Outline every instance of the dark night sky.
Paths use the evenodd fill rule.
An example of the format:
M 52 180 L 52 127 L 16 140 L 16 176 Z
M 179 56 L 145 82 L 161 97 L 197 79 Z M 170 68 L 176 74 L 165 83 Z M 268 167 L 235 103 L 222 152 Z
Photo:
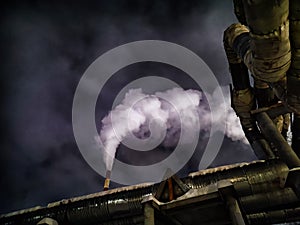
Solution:
M 184 46 L 195 52 L 209 65 L 222 85 L 228 85 L 230 81 L 225 55 L 222 46 L 222 35 L 225 28 L 235 21 L 231 1 L 211 0 L 207 1 L 193 0 L 185 1 L 181 0 L 136 0 L 132 1 L 117 0 L 113 1 L 74 1 L 66 2 L 40 1 L 13 3 L 2 5 L 0 22 L 1 30 L 1 61 L 2 105 L 1 116 L 2 122 L 0 200 L 0 214 L 37 205 L 45 205 L 49 202 L 100 191 L 102 187 L 103 178 L 91 169 L 82 157 L 77 147 L 73 136 L 71 116 L 73 96 L 78 82 L 86 68 L 101 54 L 121 44 L 137 40 L 156 39 L 174 42 Z M 121 70 L 111 78 L 99 96 L 96 117 L 97 122 L 108 112 L 115 96 L 122 87 L 141 74 L 145 75 L 162 74 L 166 77 L 175 80 L 185 88 L 196 88 L 194 83 L 185 78 L 186 75 L 167 66 L 154 63 L 145 63 L 130 66 Z M 234 143 L 228 139 L 225 139 L 222 149 L 212 166 L 255 159 L 250 149 L 238 142 Z M 197 153 L 189 164 L 180 173 L 185 174 L 196 169 Z

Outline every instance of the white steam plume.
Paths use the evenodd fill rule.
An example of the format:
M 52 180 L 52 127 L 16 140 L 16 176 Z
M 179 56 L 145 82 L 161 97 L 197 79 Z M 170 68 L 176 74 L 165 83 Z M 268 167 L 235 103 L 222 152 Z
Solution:
M 150 127 L 155 126 L 156 138 L 164 134 L 164 138 L 161 144 L 166 147 L 175 147 L 180 137 L 181 123 L 184 122 L 189 133 L 184 136 L 189 137 L 195 134 L 195 129 L 199 129 L 202 131 L 209 131 L 211 123 L 211 113 L 208 104 L 202 99 L 202 92 L 195 90 L 184 90 L 180 88 L 174 88 L 163 92 L 156 92 L 154 95 L 144 94 L 141 89 L 133 89 L 129 90 L 121 104 L 115 107 L 107 116 L 102 119 L 102 127 L 100 133 L 101 144 L 102 148 L 104 161 L 108 170 L 112 170 L 114 158 L 117 148 L 121 142 L 129 136 L 133 134 L 136 138 L 143 139 L 147 139 L 150 135 Z M 226 106 L 226 113 L 222 110 L 213 113 L 216 118 L 215 123 L 226 123 L 225 135 L 234 141 L 241 141 L 247 144 L 247 140 L 244 135 L 238 119 L 235 113 L 230 107 Z M 194 125 L 198 119 L 200 127 Z M 229 104 L 222 101 L 218 104 Z M 188 102 L 186 96 L 190 97 Z

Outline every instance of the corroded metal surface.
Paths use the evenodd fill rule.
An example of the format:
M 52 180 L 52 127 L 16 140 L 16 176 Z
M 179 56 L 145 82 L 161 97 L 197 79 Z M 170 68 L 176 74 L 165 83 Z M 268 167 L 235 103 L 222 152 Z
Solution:
M 282 210 L 278 210 L 262 212 L 261 213 L 251 214 L 247 216 L 250 223 L 253 224 L 261 225 L 270 224 L 275 224 L 283 222 L 281 221 L 288 222 L 299 222 L 300 220 L 300 207 L 296 207 L 298 208 L 290 208 Z M 299 224 L 297 223 L 290 223 L 293 224 Z
M 126 224 L 127 218 L 143 216 L 144 210 L 143 211 L 142 199 L 155 193 L 159 184 L 146 183 L 138 185 L 118 188 L 107 191 L 97 193 L 51 203 L 46 207 L 37 207 L 0 216 L 0 224 L 12 225 L 16 224 L 20 225 L 25 224 L 35 224 L 42 219 L 46 217 L 52 218 L 58 221 L 58 223 L 79 224 L 109 224 L 109 221 L 115 221 L 110 224 Z M 183 183 L 204 196 L 209 193 L 204 190 L 213 190 L 209 187 L 215 186 L 219 181 L 226 180 L 232 184 L 239 197 L 261 193 L 279 190 L 283 188 L 289 171 L 287 166 L 278 160 L 269 160 L 267 161 L 260 161 L 224 166 L 192 173 L 187 177 L 182 179 Z M 187 195 L 182 198 L 192 198 L 192 196 Z M 221 201 L 219 205 L 216 202 L 216 207 L 220 207 Z M 119 223 L 118 221 L 124 221 Z

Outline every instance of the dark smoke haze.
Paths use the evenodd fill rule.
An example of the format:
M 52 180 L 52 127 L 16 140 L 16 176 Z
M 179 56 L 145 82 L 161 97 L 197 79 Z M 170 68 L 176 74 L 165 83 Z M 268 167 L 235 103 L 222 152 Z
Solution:
M 1 117 L 2 121 L 0 200 L 0 213 L 46 204 L 53 201 L 96 192 L 101 190 L 104 179 L 91 169 L 82 157 L 76 145 L 73 134 L 71 116 L 73 96 L 78 82 L 86 68 L 100 55 L 118 45 L 133 41 L 147 39 L 157 39 L 178 43 L 197 53 L 210 67 L 222 85 L 228 85 L 230 81 L 225 55 L 222 46 L 222 34 L 224 29 L 235 21 L 231 1 L 211 0 L 207 1 L 151 0 L 153 1 L 139 0 L 128 1 L 122 0 L 114 1 L 87 1 L 66 3 L 49 1 L 39 1 L 12 3 L 1 6 L 1 57 L 2 103 Z M 184 72 L 169 66 L 156 63 L 139 63 L 123 69 L 114 75 L 106 85 L 99 96 L 95 118 L 99 121 L 110 111 L 114 99 L 120 89 L 131 81 L 142 76 L 155 75 L 171 79 L 185 89 L 200 89 Z M 224 142 L 222 148 L 212 166 L 252 160 L 256 158 L 250 148 L 242 142 L 235 142 L 227 138 Z M 180 172 L 181 176 L 197 169 L 199 159 L 206 142 L 206 135 L 202 132 L 199 145 L 199 150 L 185 167 Z M 125 162 L 136 164 L 141 155 L 137 154 L 129 159 L 126 155 L 127 149 L 121 145 L 117 156 Z M 162 156 L 153 154 L 148 160 L 158 161 Z M 119 184 L 112 183 L 113 188 Z

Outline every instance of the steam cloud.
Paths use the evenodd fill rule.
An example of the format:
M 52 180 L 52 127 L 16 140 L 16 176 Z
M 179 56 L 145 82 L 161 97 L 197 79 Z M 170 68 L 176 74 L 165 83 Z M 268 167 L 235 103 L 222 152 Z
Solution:
M 46 205 L 50 202 L 99 191 L 99 186 L 104 180 L 95 173 L 82 158 L 74 140 L 71 112 L 74 93 L 78 82 L 86 68 L 95 58 L 118 45 L 137 40 L 164 40 L 180 44 L 197 53 L 210 66 L 221 85 L 228 85 L 230 81 L 225 53 L 222 44 L 223 31 L 236 20 L 233 12 L 232 1 L 207 0 L 203 1 L 174 1 L 170 0 L 138 1 L 115 0 L 110 1 L 76 1 L 71 5 L 61 1 L 54 4 L 53 1 L 33 2 L 26 1 L 18 2 L 10 1 L 2 7 L 1 29 L 4 31 L 0 42 L 3 55 L 1 67 L 3 76 L 1 76 L 5 85 L 2 104 L 3 132 L 1 144 L 0 214 L 38 205 Z M 186 89 L 195 88 L 189 80 L 181 79 L 181 73 L 174 73 L 160 65 L 150 69 L 144 65 L 135 65 L 132 70 L 125 69 L 120 76 L 112 77 L 111 81 L 99 97 L 100 107 L 96 111 L 99 122 L 107 114 L 116 93 L 131 80 L 138 78 L 138 74 L 148 73 L 153 74 L 170 74 L 170 78 Z M 217 166 L 256 159 L 250 148 L 239 142 L 235 142 L 225 139 L 220 152 L 212 166 Z M 190 165 L 185 167 L 183 173 L 198 169 L 194 159 Z M 140 155 L 129 155 L 124 160 L 134 163 L 140 159 Z M 119 187 L 119 184 L 112 183 L 112 187 Z M 154 152 L 150 156 L 158 154 Z M 206 103 L 202 102 L 203 108 Z
M 152 95 L 143 93 L 141 89 L 132 89 L 127 92 L 123 101 L 111 111 L 107 116 L 102 119 L 102 128 L 100 132 L 101 145 L 103 152 L 103 158 L 108 170 L 112 170 L 114 158 L 119 144 L 131 135 L 141 140 L 146 139 L 158 139 L 164 135 L 164 140 L 160 143 L 165 147 L 176 147 L 180 137 L 182 122 L 188 132 L 183 135 L 185 137 L 183 141 L 188 142 L 189 138 L 195 135 L 196 129 L 209 132 L 211 124 L 211 113 L 207 102 L 206 102 L 202 92 L 195 90 L 184 90 L 181 88 L 174 88 L 163 92 L 157 92 Z M 214 112 L 216 116 L 215 123 L 220 124 L 225 122 L 226 126 L 225 135 L 234 141 L 242 141 L 243 143 L 248 144 L 241 127 L 238 119 L 234 111 L 229 107 L 225 107 L 225 113 L 220 106 L 220 111 Z M 155 133 L 150 131 L 155 128 Z M 198 120 L 200 126 L 196 125 Z M 226 104 L 224 101 L 219 104 Z

